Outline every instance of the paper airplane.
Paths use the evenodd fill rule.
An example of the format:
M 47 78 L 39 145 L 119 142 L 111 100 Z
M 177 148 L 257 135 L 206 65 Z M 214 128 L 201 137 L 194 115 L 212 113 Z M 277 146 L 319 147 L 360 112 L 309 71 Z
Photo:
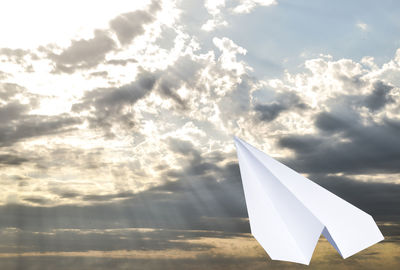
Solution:
M 266 154 L 235 136 L 235 141 L 250 224 L 251 232 L 255 238 L 261 245 L 273 260 L 289 261 L 308 265 L 321 233 L 344 259 L 384 239 L 380 231 L 371 216 L 286 166 L 270 157 Z

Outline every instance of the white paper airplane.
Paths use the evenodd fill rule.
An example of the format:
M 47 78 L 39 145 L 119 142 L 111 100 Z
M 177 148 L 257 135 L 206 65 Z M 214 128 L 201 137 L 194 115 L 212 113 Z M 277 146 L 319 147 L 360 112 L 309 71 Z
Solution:
M 235 141 L 250 224 L 251 232 L 255 238 L 267 252 L 272 259 L 300 263 L 308 265 L 321 233 L 327 239 L 344 259 L 384 239 L 380 231 L 371 216 L 279 162 L 270 157 L 266 154 L 235 136 Z

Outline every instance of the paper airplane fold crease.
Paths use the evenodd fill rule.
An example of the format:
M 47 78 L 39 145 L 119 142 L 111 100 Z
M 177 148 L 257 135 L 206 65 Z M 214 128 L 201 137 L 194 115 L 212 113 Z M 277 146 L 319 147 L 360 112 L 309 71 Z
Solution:
M 272 259 L 295 262 L 305 264 L 309 264 L 316 245 L 321 234 L 327 239 L 344 259 L 382 240 L 383 236 L 371 216 L 279 162 L 235 136 L 235 142 L 250 224 L 251 232 Z

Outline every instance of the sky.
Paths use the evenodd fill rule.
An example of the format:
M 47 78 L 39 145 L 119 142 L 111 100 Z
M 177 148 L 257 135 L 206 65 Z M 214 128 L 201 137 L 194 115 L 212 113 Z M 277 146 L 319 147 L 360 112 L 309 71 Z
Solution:
M 0 13 L 0 262 L 1 269 L 273 269 L 393 269 L 400 268 L 400 23 L 398 17 L 400 5 L 397 1 L 214 0 L 86 1 L 14 0 L 2 2 Z M 386 240 L 344 260 L 322 236 L 309 266 L 271 260 L 251 234 L 233 137 L 241 138 L 373 216 Z

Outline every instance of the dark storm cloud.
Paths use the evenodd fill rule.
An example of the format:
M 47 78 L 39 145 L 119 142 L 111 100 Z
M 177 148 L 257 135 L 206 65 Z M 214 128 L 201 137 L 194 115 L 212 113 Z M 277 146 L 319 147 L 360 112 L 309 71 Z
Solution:
M 318 147 L 323 141 L 322 139 L 314 137 L 315 136 L 307 136 L 303 135 L 305 136 L 290 136 L 282 137 L 279 141 L 279 145 L 282 147 L 289 148 L 295 150 L 297 154 L 297 152 L 306 153 L 313 150 L 314 147 Z
M 368 84 L 364 81 L 359 83 L 352 83 L 349 87 L 355 88 L 361 91 L 362 88 L 367 88 L 367 94 L 351 95 L 346 95 L 336 96 L 334 101 L 331 100 L 327 105 L 333 109 L 340 107 L 345 108 L 343 107 L 348 107 L 357 110 L 363 107 L 365 107 L 369 109 L 371 113 L 377 113 L 377 111 L 382 110 L 385 106 L 389 104 L 394 103 L 394 98 L 390 95 L 394 87 L 382 81 L 378 80 Z M 346 85 L 346 82 L 341 81 Z
M 93 38 L 89 39 L 72 40 L 70 46 L 64 49 L 61 53 L 57 54 L 53 52 L 49 52 L 48 56 L 55 62 L 54 72 L 58 72 L 73 73 L 77 69 L 85 69 L 93 67 L 104 61 L 106 54 L 115 48 L 115 43 L 113 39 L 108 35 L 107 31 L 101 30 L 95 30 Z
M 87 202 L 100 199 L 100 203 L 85 206 L 69 205 L 51 207 L 19 205 L 10 205 L 0 206 L 0 212 L 3 217 L 0 221 L 0 227 L 16 227 L 24 230 L 45 231 L 56 228 L 71 228 L 82 229 L 95 228 L 99 229 L 112 228 L 154 228 L 188 230 L 218 230 L 228 232 L 248 232 L 248 226 L 247 221 L 239 218 L 246 217 L 244 201 L 240 188 L 240 183 L 230 179 L 220 183 L 211 178 L 191 178 L 187 177 L 150 190 L 136 194 L 124 194 L 120 200 L 111 200 L 117 197 L 121 197 L 121 194 L 98 197 L 87 197 Z M 41 203 L 36 198 L 27 198 L 37 203 Z
M 369 108 L 371 113 L 376 113 L 394 100 L 388 95 L 393 87 L 377 80 L 372 86 L 370 93 L 365 95 L 342 95 L 326 103 L 328 110 L 319 113 L 314 116 L 317 133 L 305 135 L 296 134 L 284 136 L 279 139 L 279 146 L 294 150 L 296 157 L 285 160 L 288 164 L 303 172 L 314 173 L 342 173 L 358 174 L 381 173 L 400 173 L 400 142 L 399 138 L 400 132 L 400 124 L 398 120 L 386 117 L 380 122 L 372 121 L 361 114 L 360 109 L 364 106 Z
M 193 89 L 201 91 L 196 85 L 199 77 L 199 72 L 203 64 L 193 60 L 190 56 L 186 55 L 181 57 L 171 66 L 167 70 L 163 71 L 160 79 L 160 83 L 157 89 L 161 96 L 172 99 L 178 106 L 177 109 L 187 109 L 187 102 L 180 97 L 177 91 L 181 86 L 186 85 L 188 89 Z
M 139 193 L 122 192 L 113 194 L 99 195 L 86 195 L 67 191 L 64 195 L 60 189 L 54 194 L 61 197 L 78 198 L 90 204 L 81 206 L 75 205 L 47 206 L 5 205 L 0 208 L 0 215 L 4 218 L 0 220 L 0 227 L 15 227 L 27 230 L 47 230 L 57 228 L 119 228 L 134 227 L 157 228 L 187 230 L 219 230 L 227 232 L 249 232 L 248 222 L 244 219 L 247 215 L 238 165 L 219 158 L 223 154 L 213 154 L 210 159 L 207 154 L 201 154 L 190 142 L 174 139 L 166 141 L 174 152 L 182 157 L 184 167 L 180 170 L 163 170 L 162 175 L 166 182 L 160 185 Z M 392 184 L 361 182 L 355 182 L 345 178 L 334 177 L 327 177 L 323 174 L 313 173 L 310 178 L 362 209 L 372 214 L 382 220 L 400 220 L 400 210 L 396 207 L 400 202 L 399 189 L 398 185 Z M 33 202 L 40 205 L 40 201 Z
M 287 110 L 287 107 L 281 104 L 276 103 L 273 103 L 269 104 L 257 104 L 254 108 L 257 113 L 259 113 L 259 118 L 261 121 L 265 121 L 268 122 L 273 120 L 276 119 L 281 112 Z
M 390 86 L 386 84 L 381 81 L 376 81 L 373 86 L 373 90 L 371 94 L 365 98 L 365 106 L 369 108 L 370 110 L 375 111 L 383 108 L 386 104 L 395 102 L 394 101 L 392 97 L 388 96 L 388 95 L 393 88 L 393 86 Z
M 125 106 L 132 106 L 140 99 L 150 93 L 154 86 L 157 79 L 156 75 L 144 71 L 140 74 L 139 74 L 137 79 L 129 84 L 116 88 L 102 88 L 86 92 L 80 103 L 73 104 L 72 111 L 79 112 L 87 110 L 91 111 L 91 116 L 89 117 L 89 121 L 92 128 L 96 128 L 99 127 L 105 130 L 106 134 L 109 136 L 113 136 L 110 129 L 114 123 L 124 124 L 127 128 L 131 128 L 135 125 L 132 113 L 123 113 Z
M 168 144 L 171 150 L 176 153 L 181 154 L 185 156 L 195 156 L 196 159 L 200 159 L 200 155 L 199 151 L 196 150 L 191 142 L 174 138 L 169 138 L 168 140 Z
M 98 110 L 104 109 L 105 110 L 118 110 L 119 105 L 129 104 L 133 104 L 147 94 L 153 87 L 156 81 L 156 77 L 149 73 L 144 72 L 133 82 L 129 84 L 122 86 L 118 88 L 109 88 L 99 89 L 92 91 L 87 92 L 83 98 L 83 102 L 78 104 L 74 105 L 74 109 L 78 110 L 83 107 L 90 106 L 94 106 Z
M 4 104 L 0 106 L 0 147 L 8 146 L 14 143 L 24 139 L 63 132 L 75 125 L 81 123 L 80 119 L 72 117 L 66 114 L 51 116 L 29 114 L 30 110 L 37 108 L 39 101 L 39 96 L 34 94 L 29 93 L 26 89 L 16 84 L 9 83 L 5 83 L 0 85 L 0 100 Z M 23 104 L 21 101 L 19 95 L 23 95 L 25 99 Z
M 107 61 L 106 64 L 113 65 L 118 65 L 125 66 L 129 63 L 137 63 L 137 60 L 133 58 L 129 58 L 127 59 L 112 59 Z
M 226 158 L 219 152 L 214 152 L 204 157 L 194 146 L 191 142 L 174 138 L 169 138 L 167 142 L 171 150 L 175 153 L 182 155 L 184 162 L 184 168 L 181 170 L 170 170 L 166 172 L 166 175 L 175 178 L 190 178 L 190 176 L 208 176 L 210 172 L 215 174 L 212 180 L 208 179 L 213 185 L 215 180 L 226 180 L 230 183 L 234 180 L 238 180 L 238 173 L 237 168 L 231 166 L 234 164 L 225 164 L 223 167 L 216 165 L 221 162 Z M 177 182 L 171 182 L 172 186 L 179 187 L 175 186 Z M 192 184 L 195 185 L 196 181 Z
M 108 74 L 108 72 L 106 71 L 99 71 L 97 72 L 93 72 L 88 75 L 91 77 L 100 77 L 107 78 Z
M 164 96 L 166 96 L 172 99 L 183 108 L 185 107 L 185 103 L 179 95 L 174 91 L 178 85 L 175 81 L 164 79 L 163 79 L 160 85 L 160 93 Z
M 13 101 L 0 107 L 0 125 L 5 122 L 11 121 L 12 120 L 17 119 L 23 114 L 29 111 L 31 107 L 29 104 L 22 104 L 16 101 Z
M 26 115 L 22 116 L 16 121 L 11 121 L 4 123 L 0 124 L 0 146 L 7 146 L 11 145 L 16 142 L 26 139 L 46 135 L 56 134 L 68 131 L 76 125 L 81 123 L 81 120 L 79 118 L 75 118 L 65 114 L 65 115 L 50 116 L 32 115 Z
M 103 128 L 107 137 L 113 137 L 111 130 L 112 124 L 120 124 L 129 129 L 133 128 L 135 124 L 134 115 L 132 112 L 124 112 L 127 106 L 133 106 L 139 100 L 146 97 L 152 90 L 164 97 L 169 98 L 177 105 L 176 109 L 187 109 L 188 103 L 180 97 L 177 91 L 180 87 L 185 86 L 196 89 L 196 85 L 199 75 L 201 64 L 196 62 L 189 56 L 182 56 L 176 61 L 174 65 L 163 71 L 158 71 L 150 72 L 140 69 L 136 79 L 129 84 L 118 87 L 95 89 L 87 92 L 81 100 L 72 106 L 72 111 L 77 112 L 88 111 L 92 112 L 88 119 L 90 123 L 90 128 Z
M 27 230 L 47 230 L 53 228 L 118 228 L 134 227 L 182 229 L 219 230 L 235 232 L 248 232 L 248 223 L 243 218 L 247 217 L 244 198 L 237 163 L 225 163 L 223 159 L 216 162 L 216 154 L 212 155 L 210 160 L 202 155 L 188 142 L 172 140 L 168 142 L 174 150 L 188 160 L 182 170 L 167 170 L 162 172 L 166 183 L 139 193 L 123 192 L 105 195 L 88 195 L 80 194 L 76 191 L 63 194 L 62 190 L 55 190 L 54 195 L 78 198 L 90 204 L 85 206 L 71 205 L 66 205 L 50 207 L 18 205 L 8 205 L 0 207 L 0 213 L 4 218 L 0 220 L 0 227 L 15 227 Z M 28 198 L 30 201 L 40 205 L 36 198 Z
M 0 125 L 18 118 L 32 109 L 37 107 L 39 103 L 39 95 L 34 94 L 30 93 L 23 87 L 17 84 L 11 83 L 0 83 Z M 20 95 L 24 97 L 24 101 L 22 103 Z
M 144 33 L 144 25 L 151 23 L 155 20 L 154 14 L 160 10 L 161 8 L 157 1 L 153 1 L 149 7 L 148 11 L 140 10 L 119 15 L 119 16 L 110 21 L 110 27 L 116 34 L 121 44 L 124 45 L 129 44 L 135 37 Z
M 306 108 L 306 106 L 301 100 L 299 96 L 294 93 L 284 93 L 277 95 L 276 100 L 270 103 L 264 104 L 257 104 L 253 107 L 258 116 L 259 120 L 263 121 L 268 122 L 275 120 L 282 112 L 288 111 L 292 111 L 298 109 L 302 110 Z
M 28 196 L 30 197 L 25 197 L 21 199 L 24 201 L 29 202 L 42 205 L 45 205 L 50 203 L 50 200 L 44 197 L 38 196 Z
M 323 131 L 330 132 L 335 133 L 333 132 L 338 132 L 350 128 L 354 121 L 349 121 L 340 117 L 327 112 L 323 112 L 318 114 L 315 118 L 315 126 L 319 129 Z
M 397 122 L 391 120 L 391 125 L 386 122 L 365 125 L 359 122 L 349 122 L 348 119 L 342 119 L 337 115 L 333 115 L 329 113 L 322 113 L 316 117 L 316 125 L 322 132 L 316 135 L 293 135 L 282 137 L 279 141 L 280 146 L 295 150 L 296 156 L 292 159 L 285 160 L 287 163 L 303 172 L 337 173 L 342 172 L 354 174 L 383 173 L 396 173 L 400 172 L 400 142 L 398 139 L 400 131 L 396 126 Z
M 19 156 L 8 154 L 0 154 L 0 164 L 11 165 L 19 165 L 23 163 L 28 161 L 28 159 Z
M 130 43 L 135 37 L 144 33 L 144 25 L 153 21 L 154 17 L 145 11 L 138 10 L 133 12 L 122 14 L 117 17 L 110 22 L 110 27 L 116 34 L 120 43 L 124 45 Z
M 102 202 L 106 201 L 110 201 L 114 199 L 118 199 L 133 198 L 135 195 L 131 192 L 120 192 L 120 193 L 104 195 L 86 195 L 81 197 L 82 200 L 85 201 Z M 73 197 L 77 197 L 77 193 L 72 193 L 76 196 Z M 63 195 L 65 198 L 65 193 Z
M 398 207 L 400 204 L 400 185 L 390 183 L 368 182 L 355 181 L 343 176 L 327 176 L 324 174 L 311 174 L 310 179 L 349 202 L 370 214 L 377 220 L 389 220 L 400 221 L 400 208 Z M 395 233 L 390 235 L 399 235 Z
M 68 199 L 73 198 L 77 198 L 81 196 L 81 194 L 77 192 L 69 191 L 63 191 L 59 190 L 61 191 L 56 192 L 57 195 L 62 198 L 66 198 Z

